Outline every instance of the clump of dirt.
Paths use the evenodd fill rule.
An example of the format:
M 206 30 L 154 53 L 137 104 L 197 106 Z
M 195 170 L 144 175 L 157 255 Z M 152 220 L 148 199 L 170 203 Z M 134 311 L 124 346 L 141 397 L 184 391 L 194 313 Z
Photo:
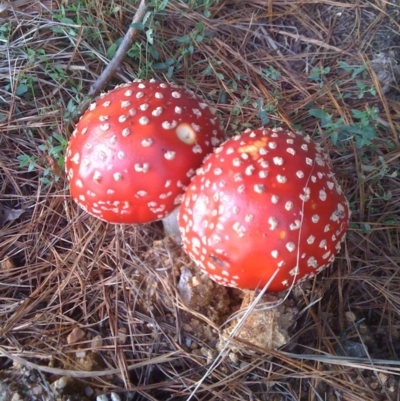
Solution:
M 238 317 L 233 320 L 226 329 L 223 330 L 223 336 L 218 345 L 220 349 L 224 347 L 227 338 L 233 335 L 237 339 L 243 340 L 260 348 L 271 349 L 277 349 L 287 344 L 290 340 L 289 330 L 296 320 L 298 310 L 293 300 L 286 298 L 284 293 L 280 294 L 264 294 L 261 299 L 245 318 L 242 318 L 246 311 L 246 308 L 251 307 L 255 295 L 254 292 L 247 292 L 244 299 L 241 312 Z
M 152 248 L 145 255 L 145 263 L 167 272 L 168 280 L 175 281 L 177 290 L 175 296 L 180 298 L 179 318 L 185 332 L 206 343 L 216 345 L 218 339 L 219 349 L 225 341 L 219 339 L 229 337 L 233 333 L 235 337 L 262 348 L 271 348 L 276 349 L 286 344 L 290 339 L 288 330 L 295 320 L 298 311 L 292 301 L 283 299 L 284 295 L 265 294 L 257 305 L 251 305 L 257 293 L 253 291 L 244 291 L 228 288 L 217 284 L 204 274 L 171 237 L 167 237 L 163 240 L 155 241 Z M 148 288 L 151 289 L 153 303 L 164 294 L 163 303 L 168 305 L 172 311 L 174 303 L 174 298 L 165 299 L 165 292 L 151 278 L 148 282 Z M 251 308 L 249 314 L 243 319 L 246 308 Z M 234 330 L 241 319 L 241 327 L 239 331 Z M 239 313 L 239 317 L 233 319 L 231 318 L 235 313 Z M 230 325 L 221 331 L 221 326 Z
M 160 301 L 170 309 L 176 316 L 182 323 L 184 330 L 207 343 L 218 338 L 217 329 L 239 306 L 242 298 L 236 291 L 235 296 L 226 288 L 215 283 L 199 270 L 195 263 L 183 252 L 182 247 L 170 237 L 156 241 L 144 256 L 144 261 L 155 269 L 164 271 L 166 281 L 175 283 L 176 293 L 167 293 L 161 287 L 165 283 L 150 276 L 147 280 L 147 286 L 153 304 Z M 175 309 L 178 298 L 179 312 Z
M 17 363 L 7 370 L 0 371 L 0 401 L 41 401 L 46 400 L 69 401 L 89 401 L 89 397 L 93 394 L 93 390 L 89 386 L 85 386 L 82 382 L 73 378 L 64 376 L 55 380 L 50 384 L 43 375 Z

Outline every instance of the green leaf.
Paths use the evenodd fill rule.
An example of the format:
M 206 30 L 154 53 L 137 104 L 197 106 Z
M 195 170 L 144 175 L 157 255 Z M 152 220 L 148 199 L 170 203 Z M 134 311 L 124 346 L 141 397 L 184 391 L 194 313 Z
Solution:
M 116 43 L 113 43 L 108 49 L 106 55 L 108 59 L 112 59 L 114 56 L 116 52 L 118 47 Z
M 62 136 L 57 133 L 53 133 L 52 135 L 60 144 L 65 145 L 67 144 L 67 140 Z
M 167 58 L 169 59 L 165 60 L 165 64 L 168 66 L 170 66 L 174 65 L 176 60 L 173 58 Z
M 22 83 L 18 85 L 15 91 L 15 94 L 18 96 L 20 96 L 26 93 L 27 93 L 28 89 L 29 89 L 27 85 L 23 83 Z
M 375 170 L 376 170 L 376 166 L 367 165 L 361 164 L 361 169 L 366 172 L 371 172 Z
M 202 71 L 202 75 L 211 75 L 213 72 L 213 70 L 211 66 L 209 65 Z
M 336 131 L 332 132 L 330 137 L 331 137 L 332 144 L 335 146 L 337 145 L 338 141 L 338 133 L 339 132 Z
M 350 71 L 354 68 L 351 66 L 347 63 L 343 61 L 338 61 L 338 66 L 346 71 Z
M 167 67 L 166 63 L 156 63 L 152 65 L 153 69 L 158 70 L 165 70 Z
M 163 11 L 166 7 L 169 1 L 170 0 L 164 0 L 158 5 L 157 10 L 159 11 Z
M 330 115 L 325 111 L 320 109 L 311 109 L 310 111 L 309 109 L 309 114 L 314 117 L 319 118 L 322 122 L 322 120 L 326 120 Z
M 147 40 L 150 45 L 153 45 L 154 41 L 153 36 L 153 29 L 148 29 L 146 32 L 146 36 Z
M 361 90 L 365 90 L 366 86 L 363 82 L 359 81 L 356 81 L 356 86 Z
M 364 224 L 364 229 L 368 232 L 372 231 L 371 230 L 371 225 L 368 223 L 364 223 L 363 226 Z
M 154 59 L 155 60 L 159 60 L 160 58 L 160 54 L 158 50 L 153 46 L 150 46 L 149 49 L 151 54 Z
M 170 66 L 168 69 L 168 70 L 166 74 L 168 79 L 170 80 L 172 78 L 175 66 L 174 68 L 174 66 Z
M 174 41 L 175 40 L 180 43 L 190 43 L 190 39 L 189 35 L 185 35 L 181 37 L 174 37 Z
M 30 161 L 30 156 L 24 154 L 22 155 L 18 155 L 17 158 L 20 162 L 20 167 L 23 167 L 27 166 Z
M 143 25 L 145 25 L 147 21 L 153 13 L 154 12 L 148 11 L 147 11 L 144 16 L 142 22 Z
M 144 28 L 144 24 L 141 22 L 137 22 L 139 23 L 134 23 L 130 24 L 130 28 L 132 28 L 138 30 L 143 30 Z
M 365 111 L 361 111 L 356 109 L 352 109 L 351 111 L 354 118 L 361 120 L 367 119 L 367 113 Z
M 61 19 L 60 17 L 60 22 L 61 22 L 68 25 L 75 25 L 75 22 L 71 19 L 66 17 L 62 17 Z

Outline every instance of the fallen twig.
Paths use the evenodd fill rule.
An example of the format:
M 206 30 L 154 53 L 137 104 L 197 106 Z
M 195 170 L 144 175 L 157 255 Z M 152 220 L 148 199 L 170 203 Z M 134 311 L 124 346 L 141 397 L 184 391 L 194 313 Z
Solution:
M 114 56 L 102 73 L 95 82 L 90 89 L 88 94 L 90 98 L 91 97 L 96 95 L 103 89 L 107 82 L 112 76 L 120 65 L 122 61 L 132 44 L 134 39 L 139 30 L 131 26 L 138 23 L 143 19 L 145 12 L 147 6 L 145 0 L 141 0 L 138 8 L 135 14 L 131 25 L 124 37 L 119 47 Z

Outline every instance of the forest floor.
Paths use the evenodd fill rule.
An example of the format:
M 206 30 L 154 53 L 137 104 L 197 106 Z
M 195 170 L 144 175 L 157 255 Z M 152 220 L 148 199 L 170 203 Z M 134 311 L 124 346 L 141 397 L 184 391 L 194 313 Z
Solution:
M 164 237 L 159 223 L 137 226 L 109 225 L 83 212 L 70 198 L 63 165 L 65 147 L 86 102 L 90 88 L 113 57 L 136 12 L 139 2 L 118 0 L 0 0 L 0 401 L 146 400 L 395 401 L 400 399 L 400 80 L 400 7 L 397 0 L 317 1 L 285 0 L 149 0 L 143 23 L 136 25 L 140 32 L 105 89 L 137 78 L 169 80 L 195 91 L 215 107 L 229 136 L 260 126 L 293 128 L 313 137 L 331 157 L 336 176 L 349 201 L 352 212 L 350 229 L 341 251 L 331 267 L 282 298 L 263 298 L 264 308 L 273 318 L 258 317 L 251 299 L 253 330 L 242 336 L 231 334 L 244 293 L 221 287 L 201 275 L 179 247 Z

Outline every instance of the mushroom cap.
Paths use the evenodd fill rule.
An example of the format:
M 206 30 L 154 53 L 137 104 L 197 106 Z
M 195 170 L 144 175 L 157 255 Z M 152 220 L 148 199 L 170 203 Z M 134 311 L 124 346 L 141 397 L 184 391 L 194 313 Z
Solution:
M 208 156 L 187 189 L 182 202 L 178 219 L 184 249 L 202 270 L 218 283 L 228 286 L 249 289 L 262 288 L 272 279 L 267 290 L 273 292 L 285 290 L 294 284 L 312 277 L 325 268 L 334 260 L 347 231 L 350 213 L 348 203 L 334 176 L 328 156 L 308 137 L 283 129 L 257 129 L 229 139 Z
M 121 85 L 99 97 L 81 117 L 69 141 L 65 162 L 72 198 L 87 212 L 105 221 L 113 223 L 145 223 L 164 218 L 180 204 L 182 194 L 206 155 L 223 140 L 223 129 L 213 111 L 202 99 L 190 91 L 172 84 L 160 82 L 140 80 Z

